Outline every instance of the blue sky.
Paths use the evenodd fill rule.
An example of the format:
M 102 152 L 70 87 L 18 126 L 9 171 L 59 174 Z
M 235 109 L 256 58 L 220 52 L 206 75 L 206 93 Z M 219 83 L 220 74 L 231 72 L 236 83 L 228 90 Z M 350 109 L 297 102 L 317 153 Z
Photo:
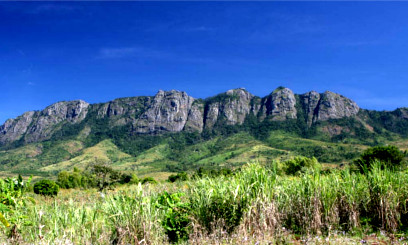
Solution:
M 342 94 L 354 100 L 365 109 L 390 110 L 408 105 L 408 2 L 81 2 L 0 2 L 0 84 L 2 92 L 0 102 L 0 124 L 29 110 L 40 110 L 57 101 L 81 99 L 91 103 L 104 102 L 120 97 L 144 95 L 154 95 L 159 89 L 168 90 L 173 89 L 182 90 L 194 97 L 204 98 L 233 88 L 244 87 L 255 95 L 265 96 L 279 86 L 290 87 L 296 94 L 314 90 L 321 92 L 328 90 Z

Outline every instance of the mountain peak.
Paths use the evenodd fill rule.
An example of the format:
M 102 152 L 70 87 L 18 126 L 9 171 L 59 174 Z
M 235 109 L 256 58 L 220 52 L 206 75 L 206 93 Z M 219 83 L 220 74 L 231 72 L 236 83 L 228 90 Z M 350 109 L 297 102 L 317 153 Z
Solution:
M 153 96 L 130 97 L 125 99 L 117 99 L 110 102 L 97 104 L 90 104 L 82 100 L 66 101 L 57 102 L 47 107 L 42 111 L 28 112 L 15 119 L 10 119 L 0 127 L 0 144 L 7 144 L 20 140 L 26 143 L 42 141 L 50 138 L 68 125 L 78 125 L 85 120 L 88 128 L 92 128 L 92 123 L 101 120 L 105 120 L 107 129 L 120 126 L 129 126 L 131 133 L 148 134 L 157 134 L 169 132 L 192 131 L 201 132 L 205 129 L 212 129 L 216 123 L 231 125 L 242 124 L 249 114 L 261 121 L 265 120 L 282 121 L 291 119 L 296 120 L 306 120 L 309 125 L 315 122 L 354 116 L 358 113 L 359 108 L 355 102 L 341 95 L 328 91 L 321 94 L 312 91 L 302 95 L 295 95 L 291 89 L 280 86 L 267 96 L 262 99 L 253 95 L 244 88 L 237 88 L 204 100 L 196 100 L 185 92 L 177 90 L 164 91 L 160 90 Z M 298 108 L 302 108 L 307 115 L 306 119 L 298 119 Z

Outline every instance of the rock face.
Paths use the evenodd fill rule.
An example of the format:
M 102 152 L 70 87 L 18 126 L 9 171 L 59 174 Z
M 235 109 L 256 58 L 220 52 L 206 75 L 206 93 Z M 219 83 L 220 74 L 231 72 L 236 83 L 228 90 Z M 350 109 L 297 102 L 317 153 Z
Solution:
M 318 107 L 317 114 L 314 119 L 314 121 L 325 121 L 331 119 L 339 119 L 344 117 L 348 117 L 356 115 L 359 111 L 359 106 L 353 101 L 341 95 L 328 91 L 322 94 L 319 103 Z
M 408 119 L 408 108 L 399 108 L 395 110 L 395 114 L 400 118 L 404 119 Z
M 32 111 L 29 111 L 20 116 L 15 119 L 10 119 L 6 121 L 4 125 L 0 126 L 0 142 L 1 144 L 5 144 L 13 142 L 19 140 L 26 132 L 35 117 L 36 112 Z
M 141 114 L 151 104 L 153 97 L 145 96 L 138 97 L 133 97 L 116 99 L 112 101 L 98 105 L 97 112 L 98 118 L 103 118 L 105 117 L 110 118 L 119 117 L 125 115 L 132 116 L 137 116 Z
M 172 132 L 178 132 L 182 130 L 186 123 L 194 99 L 186 94 L 188 93 L 172 90 L 167 92 L 160 90 L 155 96 L 151 105 L 140 117 L 137 121 L 135 127 L 137 133 L 149 133 Z
M 81 122 L 87 115 L 89 105 L 87 102 L 80 100 L 76 100 L 78 101 L 59 102 L 47 107 L 47 108 L 40 112 L 37 119 L 34 121 L 32 126 L 28 129 L 26 134 L 25 139 L 27 143 L 40 141 L 49 138 L 52 134 L 52 133 L 56 128 L 57 124 L 62 123 L 69 123 L 73 124 Z
M 242 124 L 249 113 L 256 113 L 259 108 L 255 107 L 252 103 L 254 96 L 243 88 L 229 90 L 225 93 L 209 98 L 206 102 L 204 121 L 205 128 L 212 128 L 218 120 L 223 120 L 228 125 Z
M 187 118 L 187 121 L 185 125 L 184 130 L 190 132 L 199 131 L 197 132 L 202 132 L 204 125 L 204 103 L 201 103 L 197 101 L 195 101 L 192 105 Z
M 288 119 L 297 119 L 296 100 L 294 93 L 290 89 L 281 87 L 274 91 L 268 96 L 267 96 L 263 105 L 262 111 L 263 113 L 263 117 L 269 116 L 272 120 L 281 121 Z
M 357 115 L 360 109 L 357 104 L 353 101 L 341 95 L 328 91 L 327 91 L 322 94 L 313 91 L 300 95 L 302 102 L 303 108 L 306 114 L 306 120 L 309 125 L 316 122 L 321 121 L 326 121 L 330 119 L 339 119 L 345 117 L 349 117 Z
M 42 141 L 50 138 L 53 134 L 67 125 L 78 124 L 84 121 L 84 125 L 88 128 L 89 133 L 92 134 L 92 123 L 100 119 L 103 123 L 98 126 L 105 125 L 110 128 L 118 126 L 128 126 L 133 133 L 146 134 L 155 134 L 184 131 L 193 132 L 201 132 L 205 129 L 212 129 L 217 123 L 221 125 L 231 125 L 242 124 L 249 114 L 260 121 L 265 120 L 283 121 L 290 119 L 304 120 L 310 125 L 316 122 L 354 116 L 360 111 L 355 102 L 338 94 L 327 92 L 320 94 L 314 91 L 297 96 L 288 88 L 280 87 L 262 99 L 253 95 L 242 88 L 229 90 L 226 92 L 204 100 L 192 98 L 185 93 L 177 90 L 165 91 L 160 91 L 154 96 L 146 96 L 122 98 L 105 103 L 91 105 L 81 100 L 55 103 L 41 111 L 35 111 L 27 112 L 15 119 L 8 119 L 4 125 L 0 126 L 0 145 L 8 144 L 21 139 L 26 143 Z M 408 119 L 408 109 L 401 109 L 398 113 L 400 118 Z M 305 118 L 297 118 L 299 107 L 305 114 Z
M 147 96 L 141 96 L 139 97 L 133 97 L 116 99 L 112 101 L 106 103 L 94 105 L 93 106 L 96 111 L 97 117 L 99 119 L 104 118 L 108 118 L 110 123 L 110 127 L 118 126 L 122 126 L 130 123 L 134 123 L 139 116 L 150 106 L 153 100 L 153 97 Z
M 320 100 L 320 94 L 314 91 L 313 91 L 300 95 L 301 103 L 302 101 L 304 111 L 306 115 L 306 122 L 308 123 L 309 127 L 312 123 L 316 113 L 316 109 L 318 109 L 318 105 Z

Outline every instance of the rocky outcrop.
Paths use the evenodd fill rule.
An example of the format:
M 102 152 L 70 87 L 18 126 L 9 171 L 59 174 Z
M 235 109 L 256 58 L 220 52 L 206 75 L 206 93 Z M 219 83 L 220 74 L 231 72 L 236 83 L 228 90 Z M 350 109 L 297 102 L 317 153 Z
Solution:
M 56 130 L 60 123 L 69 123 L 73 124 L 81 122 L 87 115 L 89 105 L 87 102 L 80 100 L 75 100 L 77 101 L 59 102 L 54 104 L 48 107 L 39 113 L 38 118 L 34 121 L 32 125 L 27 131 L 25 138 L 25 140 L 27 143 L 40 141 L 48 138 L 52 136 L 52 133 Z
M 18 140 L 26 133 L 28 128 L 31 124 L 34 118 L 35 118 L 36 112 L 32 111 L 29 111 L 18 117 L 14 119 L 10 119 L 5 122 L 6 123 L 1 126 L 0 127 L 0 142 L 1 144 L 5 144 L 13 142 Z
M 399 118 L 404 119 L 408 119 L 408 108 L 399 108 L 395 110 L 395 113 Z
M 356 115 L 359 111 L 359 106 L 353 101 L 341 95 L 328 91 L 327 91 L 321 95 L 317 110 L 314 118 L 314 122 L 319 121 L 325 121 L 331 119 L 339 119 L 345 117 L 350 117 Z
M 139 118 L 136 122 L 135 128 L 137 133 L 150 133 L 173 132 L 178 132 L 182 130 L 186 123 L 194 98 L 187 95 L 187 93 L 174 90 L 168 91 L 164 91 L 160 90 L 155 96 L 151 105 Z
M 220 94 L 206 100 L 205 113 L 204 120 L 204 124 L 206 128 L 212 128 L 218 120 L 222 120 L 228 125 L 242 124 L 249 113 L 256 113 L 259 109 L 251 103 L 254 97 L 251 93 L 242 88 L 229 90 L 225 93 Z
M 306 116 L 305 118 L 309 126 L 310 124 L 320 121 L 326 121 L 330 119 L 337 119 L 354 116 L 358 113 L 360 108 L 358 106 L 355 102 L 341 95 L 328 91 L 321 94 L 314 91 L 309 92 L 298 96 L 300 97 L 303 109 Z
M 273 120 L 282 121 L 288 119 L 297 119 L 296 100 L 294 93 L 289 88 L 280 87 L 274 91 L 268 96 L 264 100 L 262 107 L 262 118 L 268 117 Z
M 117 126 L 121 126 L 126 125 L 130 123 L 134 123 L 139 116 L 150 106 L 153 100 L 153 97 L 147 96 L 141 96 L 137 97 L 132 97 L 116 99 L 112 101 L 106 103 L 94 105 L 97 115 L 98 119 L 104 118 L 108 118 L 110 123 L 111 127 Z
M 320 99 L 320 94 L 314 91 L 312 91 L 307 93 L 306 93 L 299 96 L 301 100 L 306 117 L 305 119 L 309 126 L 312 124 Z
M 129 126 L 130 133 L 151 134 L 186 131 L 191 132 L 201 132 L 205 129 L 211 129 L 217 124 L 233 125 L 242 124 L 249 115 L 258 120 L 266 120 L 282 121 L 290 119 L 304 120 L 298 117 L 299 107 L 304 113 L 304 119 L 310 125 L 315 122 L 354 116 L 359 112 L 359 107 L 353 101 L 338 94 L 327 92 L 320 94 L 314 91 L 297 96 L 288 88 L 280 87 L 262 99 L 241 88 L 229 90 L 226 92 L 204 100 L 192 98 L 184 92 L 174 90 L 168 91 L 160 91 L 154 96 L 146 96 L 123 98 L 104 103 L 90 105 L 82 100 L 55 103 L 42 111 L 28 112 L 15 119 L 7 120 L 5 124 L 0 127 L 0 145 L 8 144 L 23 138 L 26 143 L 41 141 L 49 138 L 56 132 L 69 124 L 78 124 L 87 119 L 84 124 L 92 135 L 93 123 L 101 120 L 97 127 L 104 127 Z M 400 118 L 407 119 L 408 113 L 407 109 L 402 109 L 397 112 Z
M 232 89 L 234 90 L 229 90 L 225 93 L 232 98 L 226 102 L 223 106 L 222 110 L 223 114 L 227 120 L 227 124 L 233 125 L 238 124 L 242 124 L 249 113 L 255 109 L 251 107 L 251 102 L 254 97 L 255 96 L 244 89 Z
M 132 115 L 136 117 L 145 111 L 147 107 L 151 104 L 153 97 L 145 96 L 140 96 L 138 97 L 132 97 L 116 99 L 112 101 L 105 103 L 99 105 L 97 112 L 98 118 L 106 118 L 104 117 L 110 118 L 119 117 L 125 115 L 132 116 Z
M 196 132 L 194 131 L 202 132 L 204 125 L 204 108 L 205 106 L 203 102 L 201 102 L 195 101 L 192 105 L 187 118 L 187 121 L 185 125 L 184 130 L 190 132 Z

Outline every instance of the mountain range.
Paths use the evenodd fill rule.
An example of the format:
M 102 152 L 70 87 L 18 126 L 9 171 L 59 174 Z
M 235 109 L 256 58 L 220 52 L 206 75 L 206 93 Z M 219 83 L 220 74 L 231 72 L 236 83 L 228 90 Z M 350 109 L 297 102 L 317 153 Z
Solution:
M 151 172 L 169 172 L 188 169 L 199 166 L 201 162 L 214 167 L 225 164 L 232 159 L 242 159 L 231 163 L 238 165 L 251 159 L 272 159 L 268 156 L 315 155 L 323 162 L 334 163 L 351 160 L 359 150 L 371 145 L 395 143 L 405 148 L 405 140 L 408 135 L 408 108 L 400 108 L 393 111 L 377 111 L 362 109 L 354 101 L 339 94 L 328 91 L 321 93 L 313 91 L 303 94 L 294 94 L 289 88 L 279 87 L 263 98 L 253 95 L 243 88 L 233 89 L 206 99 L 196 99 L 181 91 L 160 91 L 154 96 L 145 96 L 121 98 L 104 103 L 90 104 L 81 100 L 57 102 L 40 111 L 29 111 L 14 119 L 7 120 L 0 128 L 0 171 L 38 171 L 42 173 L 55 173 L 59 170 L 75 166 L 82 167 L 101 155 L 93 154 L 83 157 L 97 147 L 105 149 L 104 158 L 120 169 L 136 169 L 140 171 L 145 166 L 144 174 Z M 220 154 L 229 156 L 224 161 L 211 159 Z M 153 159 L 142 161 L 138 158 L 146 154 Z M 349 150 L 336 149 L 340 146 Z M 264 150 L 254 150 L 255 146 Z M 277 151 L 271 155 L 267 151 Z M 276 142 L 280 136 L 281 144 Z M 329 154 L 339 157 L 330 158 Z M 192 159 L 193 154 L 200 155 Z

